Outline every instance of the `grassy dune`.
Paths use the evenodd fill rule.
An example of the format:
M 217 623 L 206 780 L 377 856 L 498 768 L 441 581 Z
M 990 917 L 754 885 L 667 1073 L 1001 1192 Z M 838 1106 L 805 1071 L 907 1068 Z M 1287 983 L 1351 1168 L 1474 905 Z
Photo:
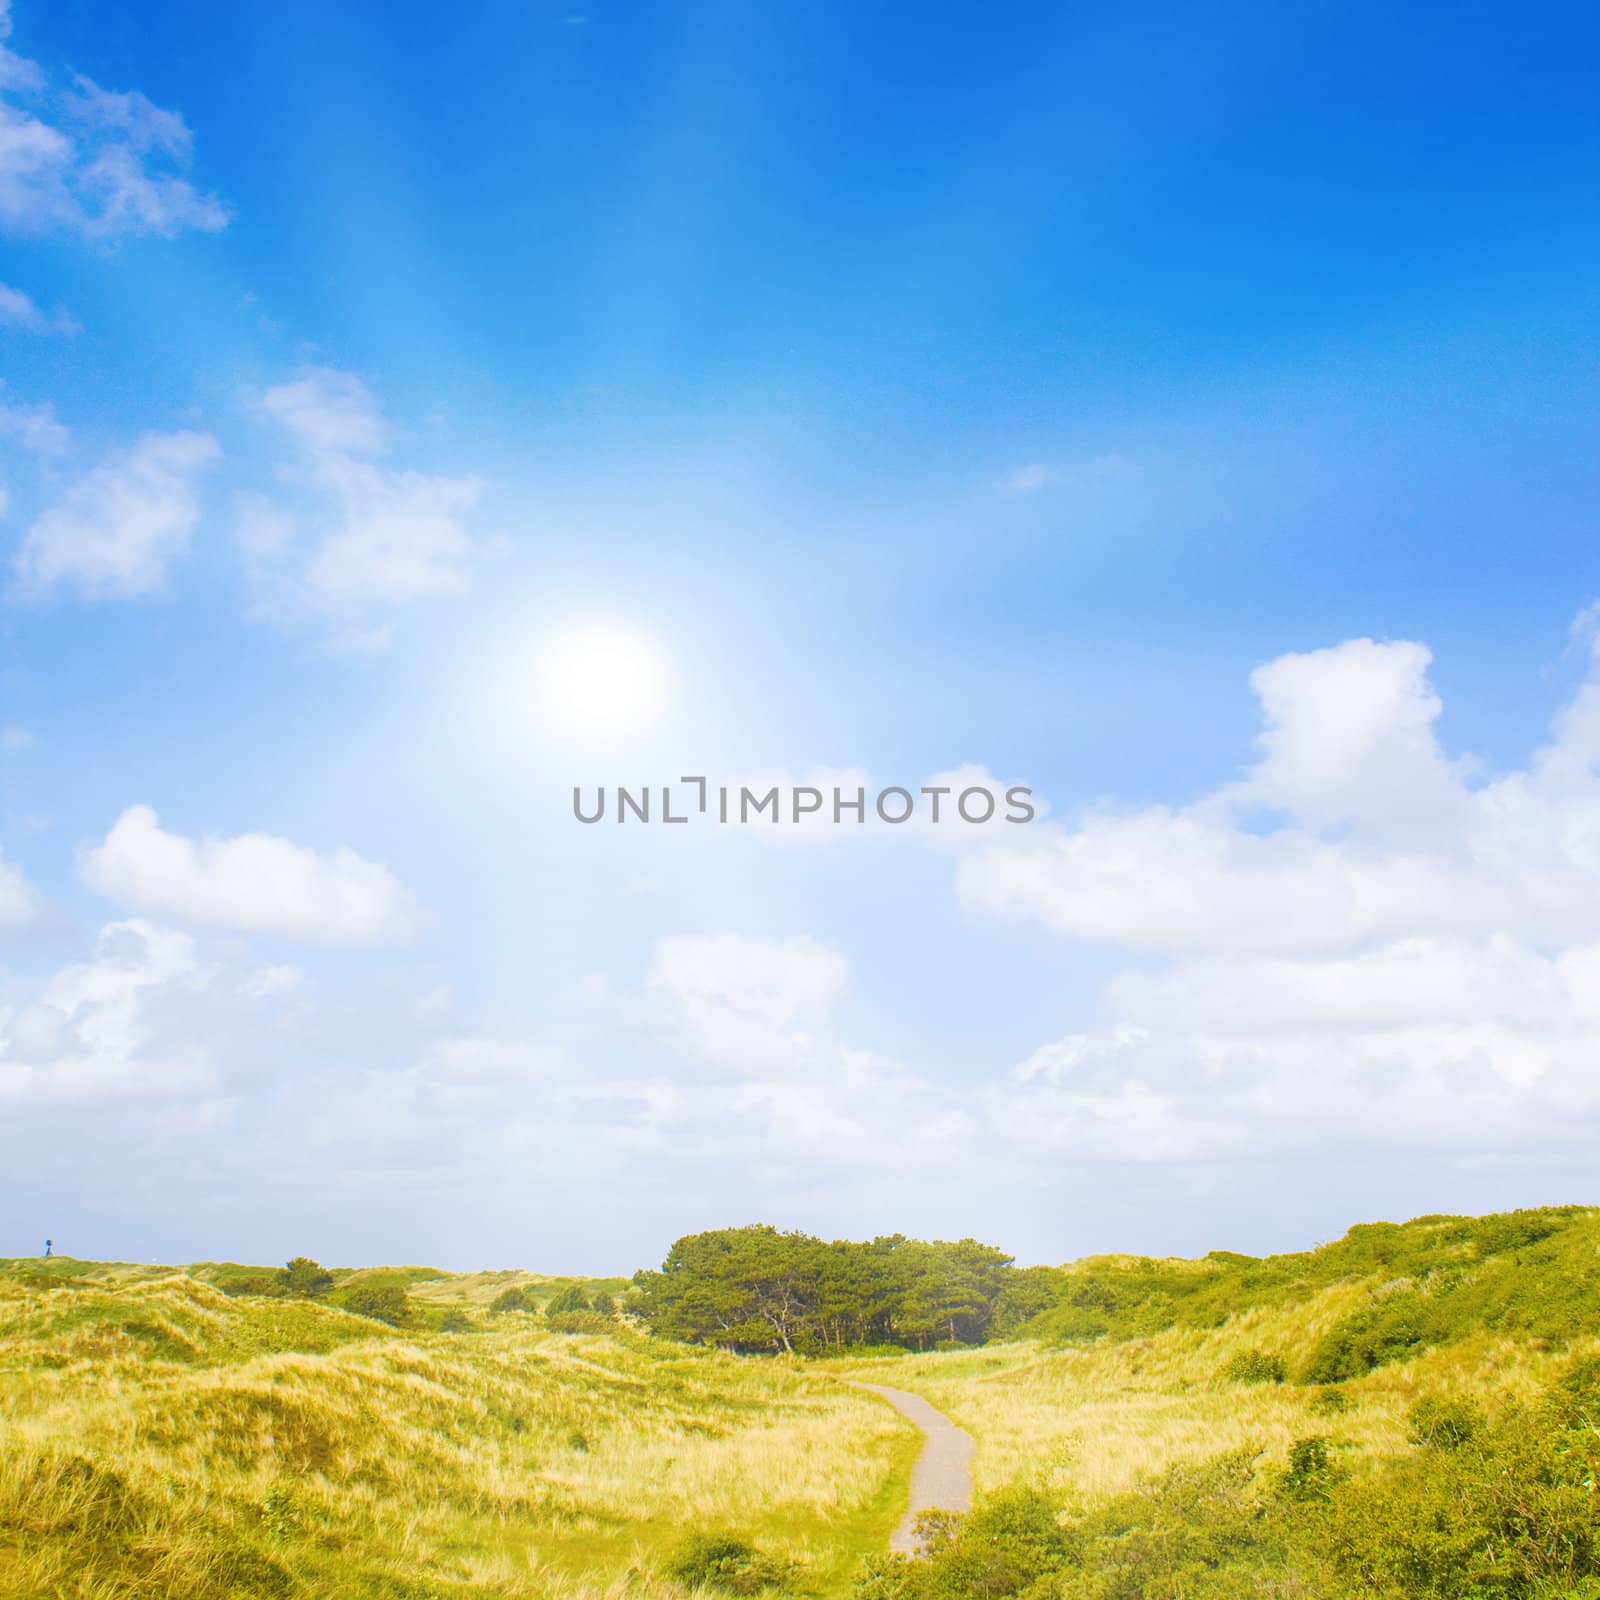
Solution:
M 1536 1399 L 1576 1357 L 1600 1350 L 1600 1211 L 1572 1211 L 1368 1226 L 1314 1252 L 1260 1261 L 1221 1254 L 1193 1264 L 1101 1257 L 1023 1284 L 1055 1295 L 1009 1342 L 893 1356 L 745 1357 L 649 1337 L 624 1319 L 490 1310 L 509 1287 L 542 1306 L 575 1281 L 514 1272 L 453 1275 L 422 1267 L 342 1269 L 317 1299 L 242 1294 L 264 1269 L 214 1263 L 178 1270 L 119 1264 L 0 1262 L 0 1600 L 225 1600 L 427 1600 L 475 1596 L 667 1600 L 684 1592 L 669 1576 L 672 1552 L 688 1534 L 737 1534 L 791 1573 L 790 1596 L 844 1597 L 898 1522 L 920 1436 L 845 1379 L 864 1378 L 919 1392 L 973 1434 L 979 1496 L 1030 1485 L 1051 1518 L 1040 1537 L 1077 1527 L 1093 1561 L 1133 1559 L 1212 1517 L 1217 1549 L 1249 1544 L 1244 1588 L 1190 1589 L 1129 1577 L 1105 1596 L 1341 1594 L 1349 1562 L 1316 1588 L 1300 1569 L 1322 1558 L 1318 1516 L 1346 1546 L 1438 1567 L 1362 1589 L 1386 1596 L 1594 1597 L 1600 1589 L 1503 1582 L 1507 1543 L 1475 1532 L 1449 1557 L 1404 1545 L 1424 1510 L 1452 1538 L 1459 1496 L 1496 1503 L 1514 1475 L 1517 1496 L 1555 1495 L 1526 1525 L 1599 1530 L 1600 1420 L 1555 1438 Z M 1417 1401 L 1470 1396 L 1495 1456 L 1429 1454 L 1416 1430 Z M 1339 1495 L 1285 1500 L 1298 1448 L 1325 1440 Z M 405 1288 L 405 1332 L 338 1308 L 363 1288 Z M 921 1600 L 920 1577 L 872 1569 L 860 1600 Z M 1486 1588 L 1456 1582 L 1488 1550 Z M 990 1560 L 983 1505 L 968 1531 Z M 968 1600 L 960 1584 L 925 1592 Z M 1427 1483 L 1449 1484 L 1427 1509 Z
M 69 1597 L 385 1596 L 673 1594 L 660 1574 L 665 1553 L 689 1529 L 738 1528 L 803 1567 L 805 1586 L 820 1595 L 842 1591 L 862 1552 L 882 1545 L 895 1518 L 917 1439 L 885 1409 L 833 1381 L 787 1366 L 664 1344 L 634 1333 L 562 1336 L 519 1314 L 480 1319 L 483 1332 L 406 1335 L 310 1302 L 229 1298 L 194 1277 L 110 1273 L 0 1276 L 0 1598 Z
M 1357 1470 L 1410 1450 L 1405 1413 L 1422 1395 L 1472 1393 L 1497 1404 L 1538 1390 L 1565 1358 L 1537 1346 L 1482 1334 L 1338 1386 L 1347 1408 L 1330 1414 L 1321 1386 L 1229 1382 L 1224 1374 L 1230 1360 L 1247 1351 L 1280 1354 L 1290 1368 L 1332 1325 L 1367 1299 L 1368 1287 L 1352 1283 L 1327 1289 L 1286 1310 L 1246 1312 L 1214 1330 L 1174 1330 L 1140 1339 L 1051 1352 L 1028 1340 L 978 1349 L 839 1363 L 840 1371 L 920 1393 L 975 1436 L 974 1479 L 980 1493 L 1028 1480 L 1091 1505 L 1106 1500 L 1175 1463 L 1257 1448 L 1264 1465 L 1282 1466 L 1294 1439 L 1314 1433 L 1331 1436 L 1341 1458 Z

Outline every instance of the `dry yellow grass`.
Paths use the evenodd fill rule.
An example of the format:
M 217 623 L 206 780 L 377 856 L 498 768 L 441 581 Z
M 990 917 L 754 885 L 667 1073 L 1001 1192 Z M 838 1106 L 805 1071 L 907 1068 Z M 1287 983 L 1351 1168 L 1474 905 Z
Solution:
M 1177 1462 L 1245 1450 L 1281 1464 L 1296 1437 L 1328 1435 L 1355 1472 L 1407 1449 L 1406 1411 L 1422 1394 L 1471 1392 L 1490 1404 L 1540 1388 L 1563 1356 L 1482 1333 L 1339 1386 L 1349 1408 L 1330 1412 L 1316 1388 L 1225 1379 L 1231 1358 L 1258 1351 L 1293 1369 L 1332 1327 L 1368 1302 L 1374 1283 L 1354 1280 L 1304 1292 L 1294 1303 L 1237 1314 L 1222 1326 L 1061 1350 L 1025 1342 L 875 1361 L 742 1359 L 628 1333 L 555 1334 L 543 1320 L 484 1309 L 509 1284 L 550 1282 L 521 1272 L 415 1284 L 414 1296 L 469 1310 L 475 1332 L 405 1334 L 306 1300 L 233 1299 L 186 1274 L 119 1266 L 53 1284 L 20 1266 L 0 1278 L 0 1600 L 236 1600 L 427 1600 L 490 1595 L 516 1600 L 671 1600 L 666 1553 L 688 1531 L 735 1532 L 802 1566 L 804 1593 L 843 1596 L 864 1552 L 883 1548 L 900 1511 L 919 1438 L 887 1408 L 840 1380 L 861 1376 L 919 1392 L 975 1435 L 978 1490 L 1030 1479 L 1090 1507 Z
M 0 1595 L 179 1595 L 216 1550 L 257 1553 L 314 1596 L 662 1594 L 662 1553 L 690 1528 L 741 1530 L 775 1553 L 805 1562 L 819 1592 L 841 1589 L 859 1554 L 886 1540 L 916 1441 L 883 1406 L 793 1365 L 745 1361 L 634 1337 L 553 1335 L 518 1315 L 494 1320 L 492 1331 L 414 1338 L 305 1302 L 233 1300 L 181 1275 L 149 1282 L 47 1289 L 0 1285 Z M 72 1496 L 115 1500 L 114 1516 L 137 1525 L 132 1556 L 72 1514 Z
M 974 1435 L 974 1480 L 981 1493 L 1021 1479 L 1039 1479 L 1092 1505 L 1177 1462 L 1245 1449 L 1261 1451 L 1263 1462 L 1283 1462 L 1294 1439 L 1315 1433 L 1332 1437 L 1350 1466 L 1359 1468 L 1406 1449 L 1405 1411 L 1421 1394 L 1470 1392 L 1489 1398 L 1529 1393 L 1546 1380 L 1559 1359 L 1524 1344 L 1481 1336 L 1340 1386 L 1353 1408 L 1333 1415 L 1317 1410 L 1318 1389 L 1289 1384 L 1227 1382 L 1221 1375 L 1231 1357 L 1252 1349 L 1283 1356 L 1290 1369 L 1333 1323 L 1366 1300 L 1366 1288 L 1351 1283 L 1323 1290 L 1293 1308 L 1245 1313 L 1214 1330 L 1177 1330 L 1126 1342 L 1050 1352 L 1028 1342 L 841 1364 L 837 1370 L 918 1392 Z

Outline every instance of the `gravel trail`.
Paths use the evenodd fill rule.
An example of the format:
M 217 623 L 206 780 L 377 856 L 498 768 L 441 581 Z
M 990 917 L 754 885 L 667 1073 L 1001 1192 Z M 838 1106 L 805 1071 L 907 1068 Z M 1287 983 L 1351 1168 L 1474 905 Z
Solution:
M 887 1401 L 922 1431 L 927 1440 L 913 1468 L 910 1504 L 891 1541 L 891 1550 L 914 1554 L 918 1547 L 912 1528 L 916 1512 L 928 1509 L 969 1510 L 972 1496 L 970 1462 L 974 1447 L 971 1437 L 923 1398 L 910 1392 L 872 1383 L 856 1383 Z

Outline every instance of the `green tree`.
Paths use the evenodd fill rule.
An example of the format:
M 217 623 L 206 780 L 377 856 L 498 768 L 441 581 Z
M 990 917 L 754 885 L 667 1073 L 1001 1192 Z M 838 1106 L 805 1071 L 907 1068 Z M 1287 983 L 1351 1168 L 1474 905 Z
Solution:
M 657 1334 L 741 1350 L 802 1351 L 884 1342 L 924 1345 L 944 1339 L 975 1343 L 985 1337 L 1012 1258 L 975 1240 L 927 1243 L 892 1234 L 866 1243 L 825 1242 L 804 1234 L 762 1225 L 690 1235 L 677 1241 L 660 1271 L 636 1274 L 639 1313 Z
M 289 1261 L 284 1270 L 285 1275 L 284 1284 L 287 1294 L 303 1298 L 319 1298 L 329 1293 L 334 1286 L 334 1278 L 313 1259 L 299 1255 Z

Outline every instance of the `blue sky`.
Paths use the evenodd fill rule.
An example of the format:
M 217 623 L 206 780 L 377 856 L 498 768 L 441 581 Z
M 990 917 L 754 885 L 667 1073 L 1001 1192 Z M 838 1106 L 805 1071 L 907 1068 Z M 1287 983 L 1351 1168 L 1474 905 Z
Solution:
M 1096 1249 L 1293 1248 L 1363 1218 L 1590 1197 L 1600 1019 L 1600 738 L 1592 733 L 1599 132 L 1595 17 L 1583 6 L 1007 7 L 805 6 L 145 6 L 0 4 L 0 1169 L 0 1249 L 168 1259 L 287 1256 L 627 1271 L 693 1227 L 758 1219 L 835 1234 L 975 1233 L 1045 1261 Z M 571 786 L 751 777 L 916 785 L 956 769 L 1032 788 L 1047 810 L 1025 829 L 581 828 Z M 567 647 L 616 676 L 611 705 L 551 688 Z

